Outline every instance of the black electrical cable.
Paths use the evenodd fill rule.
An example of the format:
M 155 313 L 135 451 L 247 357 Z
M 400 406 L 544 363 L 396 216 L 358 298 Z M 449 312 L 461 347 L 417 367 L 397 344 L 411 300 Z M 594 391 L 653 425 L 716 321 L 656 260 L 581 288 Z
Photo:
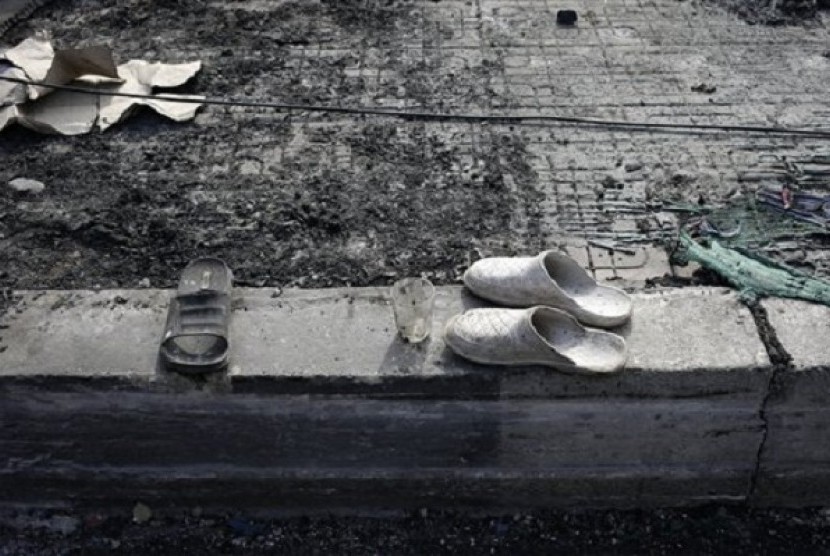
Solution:
M 578 125 L 646 130 L 687 130 L 753 133 L 757 133 L 830 139 L 830 131 L 757 126 L 704 124 L 662 123 L 638 122 L 549 115 L 507 115 L 421 112 L 376 108 L 367 108 L 312 105 L 243 100 L 187 97 L 129 93 L 32 81 L 27 79 L 5 76 L 0 76 L 0 80 L 10 82 L 72 92 L 94 95 L 164 101 L 181 103 L 254 108 L 266 108 L 284 111 L 298 111 L 321 112 L 356 115 L 368 115 L 394 117 L 404 119 L 474 122 L 515 123 L 538 122 L 551 122 Z

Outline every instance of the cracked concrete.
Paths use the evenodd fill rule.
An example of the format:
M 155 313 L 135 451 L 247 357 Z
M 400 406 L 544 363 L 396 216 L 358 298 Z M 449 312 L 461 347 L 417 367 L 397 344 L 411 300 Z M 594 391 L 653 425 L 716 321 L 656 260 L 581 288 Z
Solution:
M 827 450 L 830 440 L 826 432 L 826 424 L 830 414 L 826 409 L 830 386 L 826 359 L 830 354 L 826 340 L 830 308 L 797 300 L 767 299 L 762 304 L 783 348 L 792 359 L 787 366 L 774 374 L 766 404 L 766 417 L 768 432 L 757 481 L 756 501 L 781 500 L 791 504 L 820 504 L 827 499 L 827 463 L 830 459 L 830 454 Z
M 779 387 L 779 381 L 782 374 L 792 369 L 792 356 L 783 345 L 770 321 L 766 306 L 754 301 L 749 307 L 755 321 L 759 336 L 764 344 L 773 366 L 766 386 L 766 390 L 761 402 L 758 414 L 762 424 L 761 435 L 756 456 L 755 466 L 750 481 L 746 499 L 753 502 L 756 497 L 759 478 L 762 472 L 764 459 L 766 454 L 770 425 L 768 414 L 768 406 Z

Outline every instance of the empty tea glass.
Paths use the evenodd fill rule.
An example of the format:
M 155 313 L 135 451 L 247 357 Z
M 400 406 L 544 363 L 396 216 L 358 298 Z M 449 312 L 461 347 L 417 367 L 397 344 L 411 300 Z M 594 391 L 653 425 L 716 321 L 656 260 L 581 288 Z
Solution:
M 420 343 L 429 336 L 432 326 L 432 321 L 435 293 L 435 288 L 429 280 L 422 278 L 406 278 L 396 282 L 391 289 L 391 295 L 395 321 L 398 331 L 402 338 L 411 343 Z

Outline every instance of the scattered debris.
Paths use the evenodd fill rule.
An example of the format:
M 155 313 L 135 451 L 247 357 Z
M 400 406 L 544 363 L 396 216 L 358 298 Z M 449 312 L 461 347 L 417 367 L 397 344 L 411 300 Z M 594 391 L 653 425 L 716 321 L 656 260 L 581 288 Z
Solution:
M 576 24 L 578 17 L 576 11 L 571 9 L 565 9 L 563 10 L 558 10 L 556 14 L 556 21 L 558 25 L 567 26 L 572 26 Z
M 201 62 L 178 64 L 151 63 L 141 60 L 132 60 L 116 67 L 110 49 L 102 45 L 76 49 L 54 49 L 47 36 L 37 35 L 4 52 L 0 64 L 0 75 L 59 85 L 73 83 L 104 92 L 112 92 L 151 95 L 155 87 L 168 88 L 183 85 L 201 69 Z M 56 90 L 48 87 L 2 82 L 0 86 L 0 130 L 15 121 L 38 132 L 74 135 L 91 132 L 96 123 L 101 131 L 124 119 L 136 106 L 144 105 L 177 122 L 192 119 L 201 105 L 170 102 L 163 99 L 172 97 L 202 100 L 202 96 L 170 95 L 148 99 L 101 96 L 72 91 Z
M 707 94 L 712 94 L 717 91 L 717 87 L 713 85 L 704 83 L 700 83 L 691 87 L 691 91 L 695 92 Z
M 133 521 L 140 524 L 148 522 L 152 517 L 152 510 L 146 505 L 140 502 L 134 506 L 133 511 Z
M 695 228 L 701 233 L 708 236 L 715 236 L 721 238 L 734 238 L 741 234 L 742 222 L 734 223 L 731 229 L 724 229 L 722 225 L 715 223 L 707 216 L 703 216 L 687 224 L 687 229 Z
M 684 213 L 678 213 L 679 228 L 705 245 L 711 240 L 716 239 L 722 247 L 736 250 L 752 258 L 758 254 L 786 267 L 791 267 L 821 279 L 830 279 L 830 261 L 826 254 L 826 247 L 830 234 L 830 227 L 826 226 L 820 214 L 797 212 L 795 208 L 784 210 L 784 198 L 780 187 L 766 191 L 771 204 L 764 203 L 761 192 L 736 198 L 725 205 L 717 207 L 694 207 L 689 205 Z M 795 207 L 796 199 L 795 193 L 792 198 Z M 672 210 L 681 210 L 677 204 Z M 819 204 L 814 201 L 812 209 Z
M 734 228 L 727 230 L 723 230 L 712 224 L 707 218 L 702 218 L 700 225 L 700 231 L 705 234 L 725 238 L 731 238 L 736 237 L 741 234 L 742 223 L 738 222 Z
M 728 282 L 740 290 L 742 297 L 750 299 L 766 296 L 772 296 L 803 299 L 830 305 L 830 282 L 813 277 L 767 258 L 740 250 L 722 246 L 718 241 L 713 239 L 697 242 L 685 230 L 680 232 L 679 241 L 685 256 L 688 260 L 697 262 L 721 276 Z
M 618 251 L 622 253 L 632 255 L 636 255 L 637 251 L 635 249 L 627 247 L 623 247 L 610 243 L 602 241 L 596 240 L 588 240 L 587 243 L 592 246 L 604 249 L 611 251 Z
M 793 202 L 793 198 L 792 191 L 787 184 L 782 186 L 781 193 L 781 199 L 784 209 L 791 209 Z
M 14 190 L 18 192 L 36 193 L 40 193 L 45 189 L 45 185 L 41 182 L 36 180 L 25 178 L 16 178 L 9 181 L 8 185 Z
M 755 194 L 758 202 L 775 210 L 797 219 L 824 227 L 830 224 L 830 195 L 822 195 L 804 192 L 793 192 L 785 185 L 780 191 L 769 189 L 761 189 Z

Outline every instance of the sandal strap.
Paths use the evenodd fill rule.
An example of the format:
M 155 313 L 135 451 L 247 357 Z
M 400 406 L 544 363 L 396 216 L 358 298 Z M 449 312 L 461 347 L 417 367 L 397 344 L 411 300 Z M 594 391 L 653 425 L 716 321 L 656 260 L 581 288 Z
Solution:
M 182 336 L 209 335 L 227 338 L 228 312 L 230 308 L 228 293 L 209 290 L 204 290 L 196 293 L 176 296 L 171 301 L 170 316 L 165 333 L 165 341 Z

